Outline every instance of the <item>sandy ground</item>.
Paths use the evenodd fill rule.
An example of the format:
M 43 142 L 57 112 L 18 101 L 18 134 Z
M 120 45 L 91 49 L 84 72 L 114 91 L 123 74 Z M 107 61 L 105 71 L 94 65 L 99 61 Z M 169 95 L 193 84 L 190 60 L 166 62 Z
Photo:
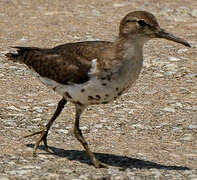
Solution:
M 178 1 L 166 0 L 98 0 L 82 0 L 56 0 L 52 1 L 40 0 L 35 1 L 27 0 L 0 0 L 0 139 L 0 180 L 15 179 L 48 179 L 91 180 L 170 179 L 184 179 L 197 180 L 197 68 L 196 53 L 197 43 L 197 0 L 182 0 Z M 124 96 L 109 104 L 89 107 L 81 118 L 81 125 L 84 135 L 97 158 L 110 165 L 110 169 L 95 169 L 80 144 L 73 135 L 73 125 L 75 113 L 73 104 L 68 104 L 53 126 L 48 137 L 49 146 L 53 149 L 54 154 L 49 154 L 44 150 L 43 145 L 39 146 L 37 159 L 32 158 L 32 152 L 36 137 L 24 139 L 23 136 L 39 129 L 48 122 L 54 111 L 57 103 L 62 98 L 40 83 L 35 75 L 23 65 L 10 62 L 3 55 L 9 51 L 11 46 L 27 46 L 52 47 L 63 43 L 90 40 L 107 40 L 111 41 L 116 38 L 120 21 L 127 13 L 136 10 L 144 10 L 154 13 L 162 27 L 190 42 L 194 48 L 187 48 L 181 45 L 164 40 L 156 40 L 148 42 L 144 48 L 144 67 L 140 77 L 132 88 Z

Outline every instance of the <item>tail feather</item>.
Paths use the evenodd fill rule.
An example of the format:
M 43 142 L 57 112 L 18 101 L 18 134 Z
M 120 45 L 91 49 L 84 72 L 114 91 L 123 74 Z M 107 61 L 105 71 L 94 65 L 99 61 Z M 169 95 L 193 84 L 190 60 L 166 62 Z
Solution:
M 17 46 L 15 47 L 11 47 L 17 49 L 17 52 L 16 53 L 12 53 L 10 52 L 4 55 L 7 57 L 8 57 L 8 59 L 15 62 L 26 63 L 25 61 L 27 60 L 28 54 L 31 54 L 31 52 L 38 51 L 41 49 L 34 47 L 21 47 Z

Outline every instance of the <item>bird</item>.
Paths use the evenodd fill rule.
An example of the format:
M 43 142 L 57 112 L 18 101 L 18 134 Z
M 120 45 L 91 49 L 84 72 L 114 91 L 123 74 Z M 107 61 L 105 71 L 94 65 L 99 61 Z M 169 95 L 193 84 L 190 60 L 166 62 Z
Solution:
M 80 129 L 80 118 L 85 109 L 89 106 L 93 105 L 109 103 L 117 98 L 123 93 L 126 93 L 139 76 L 143 66 L 143 47 L 146 42 L 155 38 L 161 39 L 161 38 L 176 42 L 188 47 L 192 47 L 189 43 L 183 39 L 175 36 L 172 34 L 161 28 L 156 18 L 153 14 L 146 11 L 135 11 L 127 14 L 120 22 L 119 29 L 119 33 L 117 37 L 114 41 L 88 41 L 68 43 L 51 48 L 25 47 L 15 46 L 16 52 L 10 52 L 6 54 L 7 59 L 16 62 L 24 64 L 35 71 L 38 75 L 41 82 L 62 96 L 62 99 L 59 101 L 55 112 L 50 120 L 41 131 L 38 131 L 24 137 L 28 137 L 40 134 L 34 146 L 33 155 L 36 156 L 36 151 L 41 141 L 45 142 L 44 145 L 48 150 L 47 137 L 50 128 L 53 123 L 60 114 L 62 110 L 68 101 L 73 103 L 75 105 L 76 113 L 74 125 L 74 133 L 77 139 L 83 146 L 95 168 L 107 167 L 109 166 L 97 159 L 91 150 Z

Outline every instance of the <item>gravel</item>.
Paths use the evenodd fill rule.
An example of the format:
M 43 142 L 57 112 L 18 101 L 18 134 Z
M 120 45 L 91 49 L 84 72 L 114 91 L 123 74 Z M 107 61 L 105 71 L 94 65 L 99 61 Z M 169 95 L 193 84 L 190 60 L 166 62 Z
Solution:
M 162 179 L 177 180 L 182 179 L 197 180 L 197 71 L 196 52 L 197 43 L 196 24 L 197 10 L 197 0 L 171 1 L 167 0 L 131 1 L 118 0 L 82 1 L 77 0 L 69 1 L 59 0 L 49 1 L 11 1 L 1 0 L 0 5 L 0 106 L 0 180 L 17 179 L 54 179 L 83 180 L 121 180 Z M 87 155 L 73 134 L 73 125 L 75 114 L 73 105 L 69 102 L 49 132 L 48 143 L 53 153 L 45 151 L 44 146 L 40 144 L 36 158 L 32 158 L 33 145 L 37 137 L 22 138 L 26 135 L 39 130 L 49 121 L 61 97 L 53 92 L 38 81 L 37 75 L 23 65 L 7 61 L 4 54 L 10 51 L 12 46 L 27 46 L 52 47 L 63 43 L 90 40 L 112 40 L 117 36 L 120 19 L 129 12 L 135 10 L 144 10 L 149 11 L 156 15 L 161 26 L 171 32 L 189 41 L 194 48 L 186 48 L 180 45 L 164 40 L 155 40 L 146 44 L 144 50 L 144 67 L 140 77 L 132 88 L 125 94 L 114 102 L 109 104 L 89 107 L 81 117 L 81 129 L 91 148 L 97 158 L 109 165 L 109 169 L 94 169 Z

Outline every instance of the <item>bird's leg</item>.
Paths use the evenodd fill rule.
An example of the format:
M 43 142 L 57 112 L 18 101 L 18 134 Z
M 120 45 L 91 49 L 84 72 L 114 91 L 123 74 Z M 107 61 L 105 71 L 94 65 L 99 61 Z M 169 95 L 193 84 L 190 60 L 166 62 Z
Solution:
M 47 124 L 41 131 L 35 132 L 29 135 L 25 136 L 25 138 L 28 137 L 33 136 L 37 134 L 41 134 L 40 135 L 36 142 L 34 146 L 33 156 L 36 156 L 36 151 L 41 141 L 43 140 L 44 144 L 46 149 L 48 150 L 47 139 L 48 132 L 52 124 L 60 114 L 62 110 L 64 107 L 64 106 L 67 102 L 68 101 L 64 98 L 62 98 L 58 103 L 58 105 L 55 112 L 50 120 Z
M 85 149 L 93 164 L 96 168 L 107 167 L 107 165 L 103 163 L 96 159 L 94 155 L 90 150 L 88 144 L 83 136 L 81 131 L 79 127 L 79 122 L 80 116 L 85 108 L 85 107 L 80 105 L 76 105 L 76 118 L 74 126 L 74 133 L 77 139 L 78 139 Z

